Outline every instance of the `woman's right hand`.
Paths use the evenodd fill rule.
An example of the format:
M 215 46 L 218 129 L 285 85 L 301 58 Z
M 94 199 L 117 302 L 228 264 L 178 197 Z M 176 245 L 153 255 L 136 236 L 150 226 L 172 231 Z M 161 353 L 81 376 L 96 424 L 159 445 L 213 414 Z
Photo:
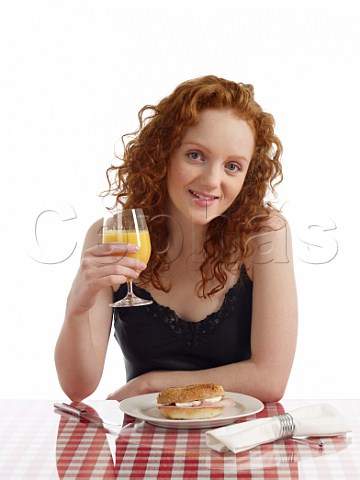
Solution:
M 81 263 L 71 289 L 68 300 L 68 306 L 73 314 L 80 314 L 90 310 L 95 303 L 98 294 L 102 289 L 111 287 L 115 290 L 129 278 L 136 279 L 139 275 L 138 271 L 144 270 L 147 266 L 139 260 L 125 255 L 133 254 L 138 251 L 138 246 L 131 244 L 124 245 L 110 244 L 102 244 L 100 243 L 84 250 Z

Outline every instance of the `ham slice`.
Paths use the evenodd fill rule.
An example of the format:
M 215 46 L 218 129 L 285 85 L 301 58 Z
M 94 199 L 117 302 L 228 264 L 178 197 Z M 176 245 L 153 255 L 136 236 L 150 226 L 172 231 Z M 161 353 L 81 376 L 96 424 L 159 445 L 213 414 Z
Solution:
M 229 407 L 233 406 L 237 403 L 236 402 L 229 398 L 222 398 L 219 402 L 214 402 L 202 401 L 200 405 L 188 407 L 185 408 L 199 408 L 220 407 Z M 174 405 L 166 405 L 167 408 L 182 408 L 172 404 Z M 160 406 L 162 405 L 157 405 Z

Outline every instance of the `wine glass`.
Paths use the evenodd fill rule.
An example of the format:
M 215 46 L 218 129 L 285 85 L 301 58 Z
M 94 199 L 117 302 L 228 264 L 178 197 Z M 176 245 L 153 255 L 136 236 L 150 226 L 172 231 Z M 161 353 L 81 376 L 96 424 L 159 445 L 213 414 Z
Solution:
M 124 256 L 136 258 L 145 263 L 149 260 L 151 252 L 151 246 L 149 232 L 147 226 L 145 217 L 142 209 L 137 208 L 133 209 L 123 209 L 119 207 L 113 210 L 110 210 L 108 215 L 104 217 L 102 235 L 102 239 L 103 243 L 134 244 L 140 247 L 140 251 L 130 254 L 125 253 Z M 152 303 L 152 300 L 143 299 L 137 296 L 133 292 L 133 286 L 132 279 L 127 278 L 127 295 L 122 299 L 109 305 L 113 307 L 130 307 L 148 305 Z

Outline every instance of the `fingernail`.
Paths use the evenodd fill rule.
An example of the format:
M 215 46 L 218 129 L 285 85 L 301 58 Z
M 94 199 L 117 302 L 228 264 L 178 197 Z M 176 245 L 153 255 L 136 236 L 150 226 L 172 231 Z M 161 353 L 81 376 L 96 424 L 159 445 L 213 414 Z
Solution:
M 148 264 L 142 263 L 141 262 L 141 267 L 142 269 L 146 269 L 147 265 Z

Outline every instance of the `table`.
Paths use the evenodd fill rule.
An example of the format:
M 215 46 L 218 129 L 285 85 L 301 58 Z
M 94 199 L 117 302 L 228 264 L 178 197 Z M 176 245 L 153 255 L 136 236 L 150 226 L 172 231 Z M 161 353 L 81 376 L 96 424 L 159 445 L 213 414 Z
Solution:
M 269 444 L 235 455 L 231 453 L 221 454 L 207 448 L 204 437 L 205 430 L 165 429 L 153 426 L 122 414 L 115 401 L 90 401 L 85 404 L 103 415 L 106 410 L 111 418 L 120 420 L 119 435 L 114 435 L 92 425 L 67 415 L 56 413 L 51 400 L 0 400 L 0 478 L 9 480 L 16 479 L 128 479 L 238 479 L 322 479 L 327 480 L 360 479 L 360 400 L 284 400 L 280 403 L 269 403 L 263 411 L 240 421 L 274 415 L 306 405 L 325 402 L 332 404 L 350 421 L 353 430 L 351 435 L 325 439 L 325 446 L 322 450 L 303 444 L 299 444 L 290 439 Z

